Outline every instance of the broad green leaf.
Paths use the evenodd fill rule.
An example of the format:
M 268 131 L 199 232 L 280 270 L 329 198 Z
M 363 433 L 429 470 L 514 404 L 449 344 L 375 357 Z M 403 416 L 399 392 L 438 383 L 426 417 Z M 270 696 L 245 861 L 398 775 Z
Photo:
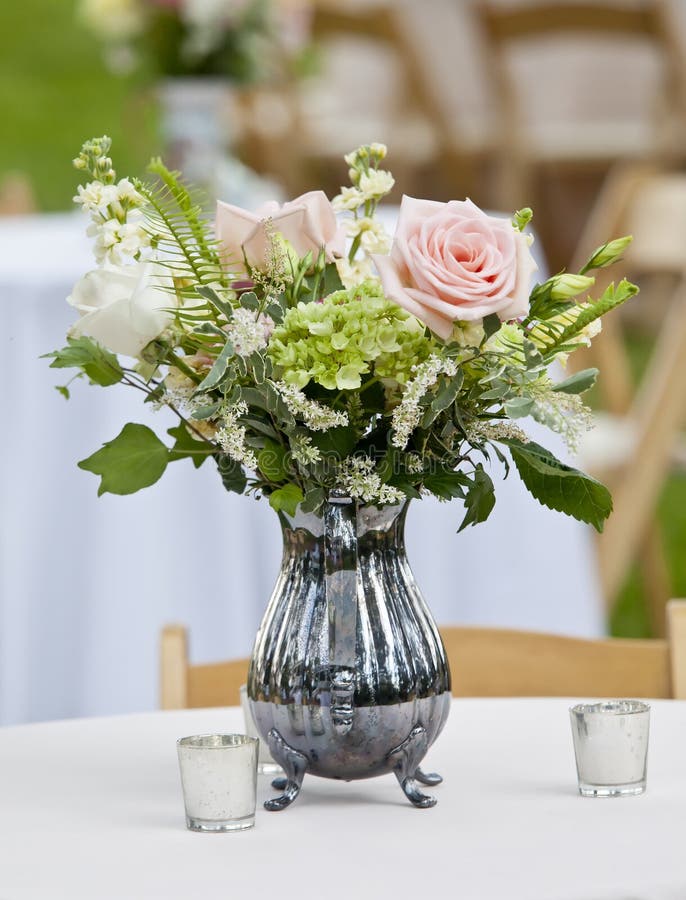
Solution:
M 313 433 L 311 438 L 313 446 L 319 449 L 323 455 L 341 459 L 351 454 L 357 443 L 357 432 L 353 426 L 340 426 L 324 432 Z
M 485 343 L 489 338 L 500 330 L 502 323 L 497 314 L 493 313 L 484 318 L 482 324 L 484 331 L 484 338 L 482 343 Z
M 443 383 L 433 399 L 429 407 L 425 412 L 420 424 L 421 429 L 427 429 L 440 414 L 454 404 L 463 382 L 464 376 L 460 369 L 455 377 L 443 380 Z
M 330 263 L 325 266 L 324 272 L 322 296 L 327 296 L 332 293 L 343 289 L 343 284 L 341 280 L 335 263 Z
M 267 481 L 278 483 L 284 481 L 288 476 L 287 454 L 285 449 L 282 445 L 270 440 L 266 440 L 264 447 L 258 455 L 258 466 L 261 473 Z
M 590 524 L 599 532 L 603 530 L 604 522 L 612 511 L 612 498 L 607 488 L 595 479 L 561 462 L 550 452 L 536 443 L 525 443 L 512 439 L 500 441 L 509 447 L 512 458 L 523 482 L 532 495 L 543 505 Z
M 580 394 L 591 388 L 595 383 L 598 373 L 598 369 L 594 368 L 589 368 L 578 372 L 566 379 L 554 385 L 553 390 L 557 392 L 561 392 L 569 394 Z
M 464 473 L 451 470 L 441 470 L 424 476 L 423 480 L 423 484 L 426 489 L 439 498 L 445 500 L 450 500 L 454 498 L 463 498 L 465 495 L 465 489 L 470 483 L 469 479 Z
M 277 512 L 282 510 L 291 516 L 295 515 L 298 505 L 304 498 L 301 488 L 293 484 L 288 484 L 283 487 L 277 489 L 269 495 L 269 502 L 271 507 Z
M 89 457 L 79 462 L 78 467 L 102 476 L 98 491 L 98 497 L 106 492 L 122 495 L 133 493 L 156 482 L 165 471 L 169 457 L 169 451 L 150 428 L 144 425 L 129 423 L 124 426 L 119 435 Z
M 221 453 L 216 456 L 217 466 L 224 486 L 227 491 L 239 494 L 243 493 L 247 484 L 247 479 L 242 467 L 239 463 L 232 459 L 228 454 Z
M 120 382 L 124 375 L 116 355 L 107 350 L 88 337 L 84 336 L 79 338 L 67 338 L 68 343 L 65 348 L 45 355 L 43 358 L 53 358 L 50 368 L 81 368 L 92 382 L 101 386 L 109 386 Z
M 198 393 L 209 391 L 217 386 L 221 381 L 226 373 L 229 363 L 235 352 L 231 341 L 227 341 L 220 354 L 215 361 L 209 373 L 197 388 Z
M 62 385 L 60 386 L 55 386 L 55 388 L 65 399 L 70 400 L 70 391 L 66 385 Z
M 200 407 L 193 411 L 193 418 L 197 420 L 204 420 L 212 417 L 218 412 L 222 405 L 221 400 L 206 406 Z
M 197 439 L 193 437 L 184 423 L 180 424 L 166 431 L 175 440 L 175 444 L 169 451 L 168 462 L 186 458 L 190 458 L 195 468 L 199 468 L 208 456 L 214 455 L 216 448 L 207 441 Z
M 476 469 L 470 482 L 465 498 L 466 514 L 459 528 L 458 532 L 469 526 L 479 524 L 488 518 L 495 505 L 495 493 L 492 481 L 480 464 Z

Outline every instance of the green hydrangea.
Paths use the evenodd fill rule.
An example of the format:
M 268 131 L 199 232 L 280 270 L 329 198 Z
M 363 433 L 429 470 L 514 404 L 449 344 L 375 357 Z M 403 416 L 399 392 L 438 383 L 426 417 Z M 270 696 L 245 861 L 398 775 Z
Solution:
M 411 377 L 413 366 L 424 361 L 435 348 L 433 340 L 427 336 L 424 326 L 414 317 L 384 297 L 380 284 L 370 280 L 354 288 L 333 293 L 320 302 L 301 303 L 288 311 L 282 324 L 275 329 L 269 344 L 268 353 L 280 377 L 286 382 L 303 389 L 311 380 L 330 390 L 355 390 L 361 386 L 362 376 L 369 374 L 403 384 Z

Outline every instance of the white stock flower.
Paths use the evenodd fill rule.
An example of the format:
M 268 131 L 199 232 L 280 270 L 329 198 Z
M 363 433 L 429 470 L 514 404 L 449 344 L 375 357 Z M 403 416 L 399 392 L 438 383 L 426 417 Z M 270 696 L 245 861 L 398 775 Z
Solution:
M 385 254 L 389 252 L 390 246 L 390 239 L 385 230 L 384 226 L 378 221 L 370 217 L 364 217 L 350 220 L 346 224 L 346 229 L 348 236 L 354 239 L 359 236 L 362 248 L 368 253 L 374 253 Z
M 360 191 L 364 194 L 365 199 L 378 199 L 384 196 L 390 192 L 395 184 L 395 180 L 390 172 L 383 170 L 372 170 L 368 172 L 362 173 L 360 177 L 359 186 Z
M 347 211 L 356 211 L 365 201 L 365 196 L 357 187 L 342 187 L 339 195 L 333 198 L 332 205 L 336 212 Z
M 81 318 L 71 327 L 70 334 L 75 337 L 86 335 L 94 339 L 111 351 L 136 358 L 149 342 L 159 337 L 172 321 L 171 307 L 176 306 L 176 299 L 169 276 L 161 266 L 147 261 L 124 267 L 100 268 L 87 273 L 75 286 L 67 301 L 79 311 Z
M 336 260 L 336 265 L 339 276 L 345 288 L 348 289 L 356 287 L 373 276 L 373 269 L 371 261 L 367 258 L 355 260 L 351 263 L 346 257 Z
M 106 185 L 99 181 L 95 180 L 85 185 L 78 185 L 77 189 L 78 193 L 73 198 L 73 202 L 81 206 L 84 211 L 95 213 L 104 213 L 112 203 L 118 199 L 118 191 L 116 185 Z
M 116 186 L 117 199 L 131 207 L 140 207 L 146 203 L 145 197 L 139 192 L 128 178 L 121 178 Z
M 115 219 L 110 219 L 101 223 L 95 222 L 87 229 L 87 235 L 95 237 L 94 252 L 97 262 L 101 264 L 105 263 L 116 266 L 124 265 L 142 250 L 150 246 L 150 237 L 140 222 L 135 220 L 122 223 Z

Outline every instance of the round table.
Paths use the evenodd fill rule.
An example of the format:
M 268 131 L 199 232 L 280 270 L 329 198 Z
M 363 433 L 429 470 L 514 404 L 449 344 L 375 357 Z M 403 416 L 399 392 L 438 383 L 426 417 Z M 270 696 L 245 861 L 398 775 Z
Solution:
M 238 708 L 157 713 L 67 721 L 0 729 L 0 897 L 5 900 L 195 900 L 207 896 L 236 897 L 249 890 L 254 897 L 378 900 L 428 896 L 482 900 L 682 900 L 686 895 L 686 869 L 682 827 L 686 788 L 683 748 L 686 741 L 686 702 L 658 701 L 653 704 L 647 793 L 642 796 L 606 800 L 581 798 L 577 792 L 567 699 L 456 700 L 444 732 L 427 757 L 427 767 L 444 775 L 445 783 L 432 790 L 440 800 L 434 809 L 417 810 L 406 801 L 392 775 L 363 782 L 345 783 L 306 777 L 301 797 L 286 811 L 271 814 L 258 807 L 255 829 L 239 834 L 202 834 L 186 831 L 175 747 L 177 737 L 195 733 L 242 731 L 242 715 Z M 266 778 L 259 777 L 258 801 L 275 794 Z

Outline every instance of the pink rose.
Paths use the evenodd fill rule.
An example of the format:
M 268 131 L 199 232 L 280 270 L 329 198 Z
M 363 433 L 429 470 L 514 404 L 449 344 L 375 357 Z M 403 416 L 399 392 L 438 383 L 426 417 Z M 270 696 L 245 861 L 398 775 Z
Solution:
M 494 313 L 503 321 L 525 316 L 529 307 L 530 279 L 537 267 L 529 248 L 529 239 L 513 227 L 509 220 L 488 216 L 469 200 L 443 203 L 404 196 L 390 255 L 373 255 L 386 296 L 413 314 L 446 341 L 451 335 L 454 321 L 475 321 Z
M 264 204 L 254 213 L 218 200 L 216 218 L 216 234 L 229 265 L 242 267 L 244 254 L 251 266 L 261 271 L 267 267 L 268 240 L 265 225 L 266 219 L 271 219 L 274 230 L 282 235 L 291 245 L 300 258 L 312 251 L 314 258 L 324 246 L 327 262 L 343 255 L 345 248 L 345 234 L 343 228 L 339 226 L 332 206 L 323 191 L 312 191 L 282 205 L 274 202 Z

